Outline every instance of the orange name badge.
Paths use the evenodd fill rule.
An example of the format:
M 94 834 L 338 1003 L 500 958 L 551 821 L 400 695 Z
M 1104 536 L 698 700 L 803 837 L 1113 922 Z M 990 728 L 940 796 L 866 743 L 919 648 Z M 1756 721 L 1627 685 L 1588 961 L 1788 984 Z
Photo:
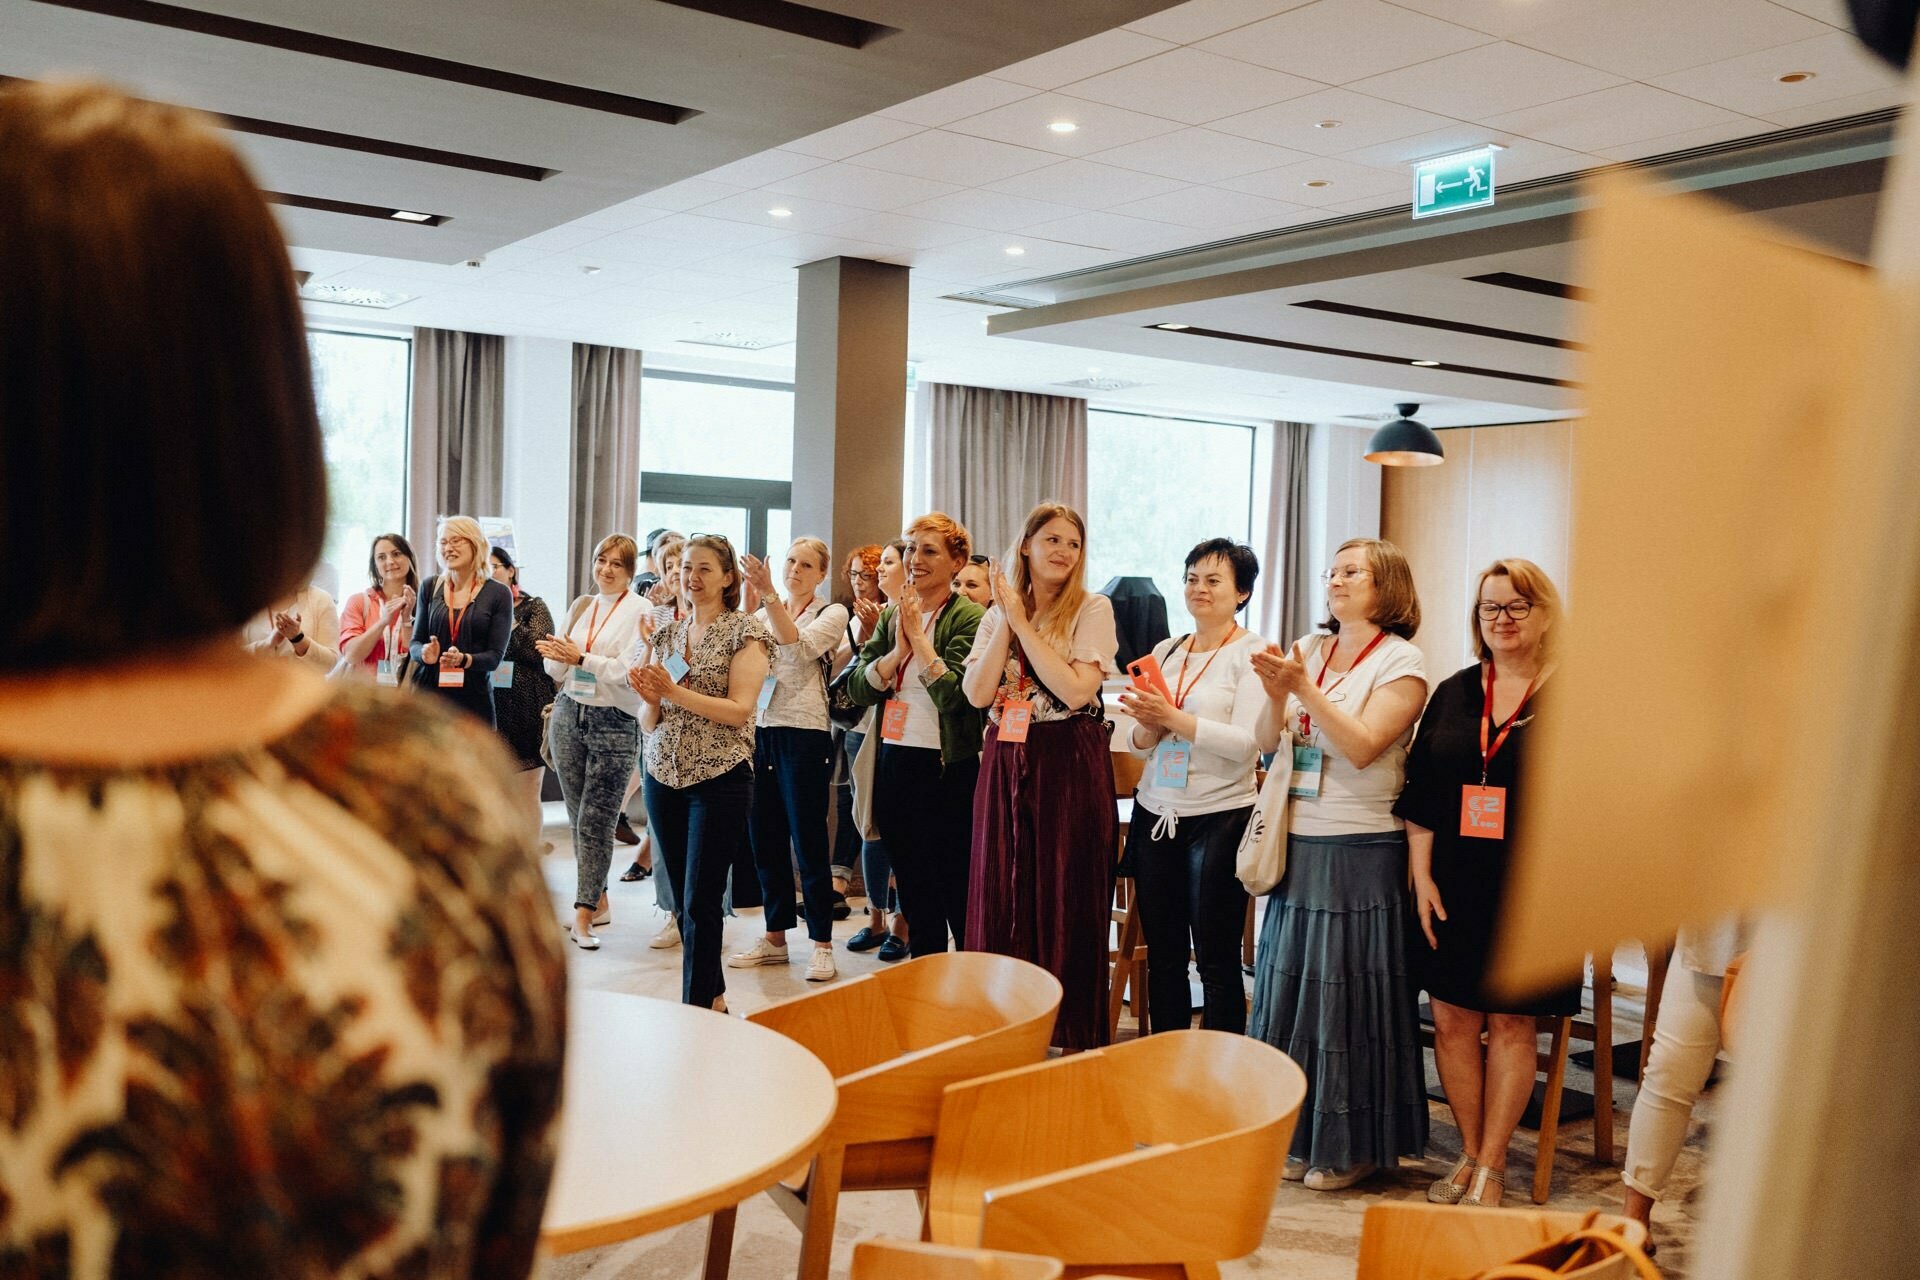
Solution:
M 1507 815 L 1506 787 L 1468 785 L 1463 787 L 1460 834 L 1464 837 L 1503 839 Z
M 464 686 L 465 680 L 465 668 L 453 668 L 441 667 L 438 671 L 438 686 L 442 688 L 459 688 Z
M 1033 704 L 1031 700 L 1013 699 L 1002 704 L 998 738 L 1000 742 L 1021 743 L 1027 741 L 1033 713 Z
M 899 741 L 904 738 L 909 708 L 902 699 L 890 699 L 884 704 L 881 730 L 883 739 L 891 741 Z

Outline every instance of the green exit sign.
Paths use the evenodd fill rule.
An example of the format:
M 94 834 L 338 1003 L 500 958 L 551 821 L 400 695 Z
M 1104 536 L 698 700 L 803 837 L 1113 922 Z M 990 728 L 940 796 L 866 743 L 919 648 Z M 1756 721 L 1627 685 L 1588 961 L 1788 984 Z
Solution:
M 1420 162 L 1416 167 L 1412 208 L 1412 217 L 1420 218 L 1492 205 L 1495 200 L 1494 151 L 1489 147 Z

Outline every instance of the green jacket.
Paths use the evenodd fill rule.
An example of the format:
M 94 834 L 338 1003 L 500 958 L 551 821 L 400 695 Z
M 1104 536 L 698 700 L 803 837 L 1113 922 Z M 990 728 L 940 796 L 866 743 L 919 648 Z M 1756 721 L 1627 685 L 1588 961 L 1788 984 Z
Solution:
M 987 712 L 972 705 L 962 688 L 962 675 L 985 609 L 956 593 L 936 621 L 932 642 L 948 670 L 937 679 L 921 680 L 939 714 L 939 732 L 943 765 L 977 757 L 981 754 Z M 892 695 L 890 689 L 876 689 L 867 678 L 868 669 L 891 652 L 895 642 L 896 606 L 885 608 L 874 634 L 861 650 L 845 685 L 849 697 L 858 706 L 880 705 Z

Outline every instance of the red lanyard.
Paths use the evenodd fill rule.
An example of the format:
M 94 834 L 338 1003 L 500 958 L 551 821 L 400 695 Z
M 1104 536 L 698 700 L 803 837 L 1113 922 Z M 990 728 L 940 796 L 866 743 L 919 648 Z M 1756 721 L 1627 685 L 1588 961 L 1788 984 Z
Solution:
M 465 617 L 469 613 L 481 590 L 480 584 L 476 580 L 472 592 L 465 606 L 456 611 L 451 604 L 451 588 L 447 590 L 446 601 L 450 621 L 449 626 L 450 635 L 449 647 L 458 648 L 458 634 Z
M 1183 661 L 1179 681 L 1176 685 L 1174 701 L 1175 708 L 1183 710 L 1186 696 L 1204 677 L 1212 662 L 1225 647 L 1230 644 L 1237 635 L 1238 629 L 1236 622 L 1231 628 L 1229 634 L 1210 655 L 1190 684 L 1185 680 L 1192 655 L 1192 637 L 1188 638 L 1186 655 Z
M 1480 725 L 1479 743 L 1483 762 L 1481 785 L 1486 785 L 1490 763 L 1507 739 L 1542 677 L 1537 675 L 1527 687 L 1513 713 L 1488 745 L 1492 718 L 1496 669 L 1490 657 L 1487 666 L 1486 688 Z
M 903 690 L 908 668 L 914 659 L 914 655 L 910 652 L 897 671 L 893 684 L 893 692 L 897 695 Z M 954 595 L 951 593 L 924 625 L 930 639 L 940 617 L 952 602 Z M 896 606 L 896 630 L 899 625 L 898 611 Z
M 598 635 L 603 631 L 606 624 L 610 624 L 630 593 L 623 593 L 613 604 L 605 623 L 598 623 L 598 601 L 595 602 L 589 621 L 586 643 L 582 648 L 583 655 L 591 652 Z
M 1365 646 L 1346 672 L 1340 673 L 1339 678 L 1324 691 L 1330 696 L 1353 672 L 1359 668 L 1378 645 L 1384 641 L 1388 633 L 1382 630 Z M 1324 651 L 1323 663 L 1315 683 L 1316 690 L 1321 688 L 1337 650 L 1338 636 L 1332 636 Z M 1311 717 L 1303 706 L 1299 718 L 1301 738 L 1310 738 L 1312 733 L 1312 722 Z

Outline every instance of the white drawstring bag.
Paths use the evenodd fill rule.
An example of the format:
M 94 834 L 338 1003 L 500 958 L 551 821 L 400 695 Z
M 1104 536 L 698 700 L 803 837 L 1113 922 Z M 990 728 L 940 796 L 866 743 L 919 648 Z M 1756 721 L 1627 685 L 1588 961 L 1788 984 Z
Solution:
M 1261 785 L 1256 802 L 1238 847 L 1236 858 L 1236 876 L 1250 895 L 1257 897 L 1268 894 L 1279 884 L 1286 871 L 1289 790 L 1291 778 L 1292 743 L 1284 739 L 1275 758 L 1275 765 Z

